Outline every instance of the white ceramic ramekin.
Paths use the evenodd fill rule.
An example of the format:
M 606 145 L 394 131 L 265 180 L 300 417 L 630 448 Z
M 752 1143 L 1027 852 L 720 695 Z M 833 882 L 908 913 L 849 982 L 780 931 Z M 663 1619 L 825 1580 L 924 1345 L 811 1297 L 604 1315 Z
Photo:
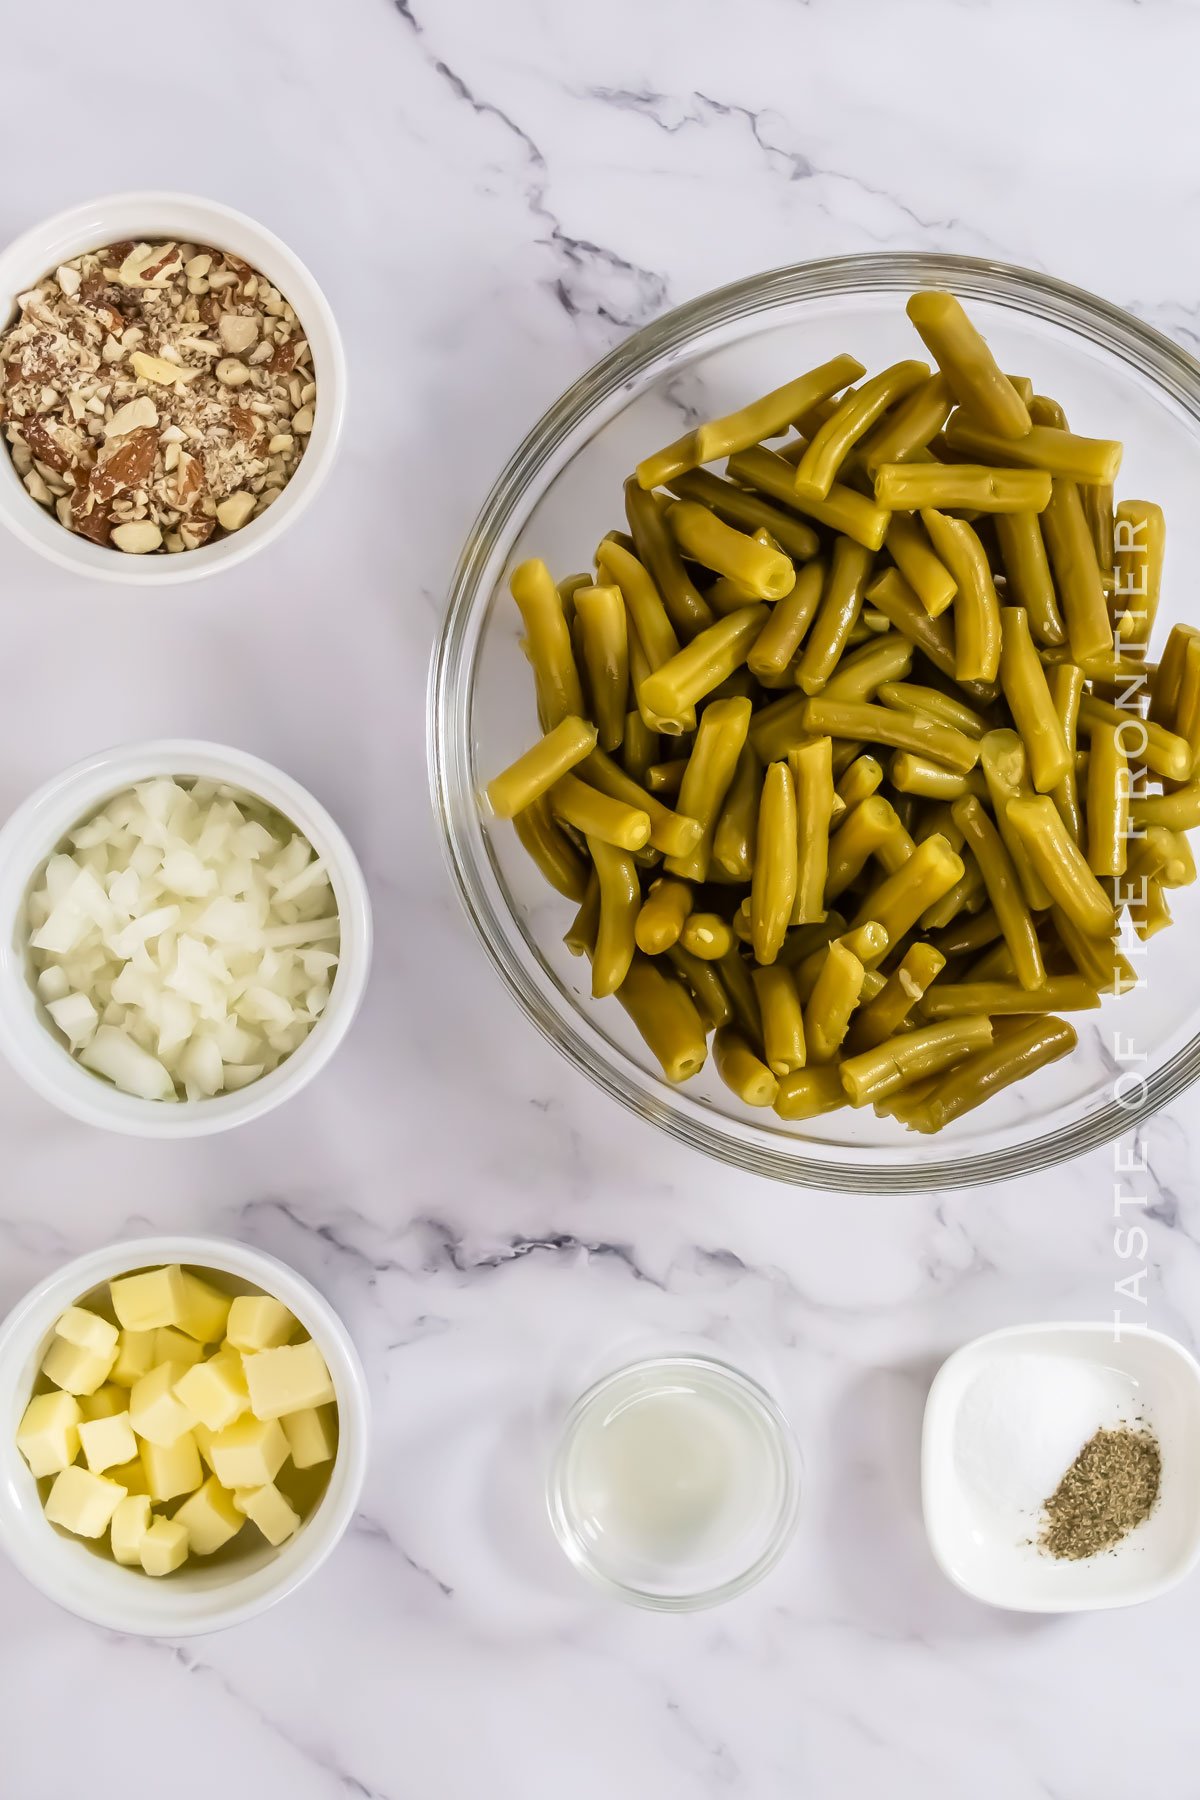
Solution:
M 1163 1595 L 1200 1565 L 1200 1364 L 1182 1345 L 1162 1332 L 1128 1325 L 1115 1334 L 1113 1324 L 1054 1321 L 1003 1328 L 963 1345 L 948 1358 L 935 1376 L 926 1401 L 922 1445 L 922 1494 L 925 1528 L 933 1556 L 950 1581 L 974 1598 L 999 1608 L 1034 1613 L 1061 1613 L 1128 1606 Z M 957 1428 L 959 1413 L 975 1381 L 1030 1357 L 1042 1358 L 1048 1369 L 1060 1362 L 1066 1370 L 1103 1372 L 1159 1441 L 1162 1463 L 1161 1491 L 1149 1518 L 1109 1550 L 1078 1560 L 1058 1560 L 1037 1550 L 1040 1515 L 980 1491 L 959 1460 Z M 988 1428 L 1010 1444 L 1013 1426 L 992 1401 Z M 1094 1428 L 1114 1428 L 1122 1421 L 1115 1399 L 1106 1415 L 1097 1411 Z M 1020 1420 L 1036 1457 L 1045 1422 Z
M 162 739 L 101 751 L 55 777 L 18 807 L 0 831 L 0 1050 L 34 1090 L 72 1116 L 97 1126 L 135 1136 L 173 1138 L 214 1134 L 263 1115 L 293 1096 L 325 1065 L 347 1032 L 361 1001 L 370 966 L 372 927 L 367 887 L 354 852 L 331 816 L 305 788 L 276 767 L 240 750 L 200 741 Z M 105 801 L 134 782 L 161 775 L 204 777 L 238 786 L 277 809 L 303 833 L 327 865 L 341 924 L 340 958 L 325 1011 L 303 1044 L 274 1070 L 239 1091 L 193 1102 L 165 1103 L 124 1094 L 77 1063 L 45 1013 L 33 987 L 25 921 L 26 898 L 35 875 L 72 826 L 99 810 Z
M 92 1252 L 57 1271 L 28 1293 L 0 1326 L 0 1544 L 23 1575 L 58 1605 L 106 1629 L 149 1636 L 180 1637 L 227 1628 L 269 1608 L 313 1574 L 331 1553 L 353 1519 L 367 1466 L 370 1411 L 365 1375 L 346 1326 L 319 1293 L 297 1273 L 270 1255 L 234 1241 L 215 1237 L 165 1236 L 145 1238 Z M 65 1308 L 107 1280 L 139 1268 L 177 1262 L 218 1271 L 268 1291 L 289 1307 L 320 1348 L 334 1381 L 339 1414 L 339 1446 L 327 1489 L 296 1535 L 276 1551 L 265 1543 L 238 1561 L 214 1567 L 197 1558 L 171 1576 L 158 1580 L 94 1554 L 85 1542 L 60 1533 L 46 1521 L 35 1481 L 16 1446 L 15 1435 L 55 1323 Z
M 294 475 L 269 509 L 239 531 L 193 551 L 147 556 L 127 555 L 74 534 L 28 495 L 4 446 L 0 444 L 0 519 L 18 538 L 54 562 L 77 573 L 138 587 L 179 583 L 207 576 L 241 563 L 281 535 L 311 501 L 332 467 L 344 419 L 347 366 L 331 307 L 310 271 L 278 237 L 242 213 L 216 202 L 188 195 L 146 190 L 108 196 L 81 204 L 28 230 L 0 252 L 0 326 L 14 313 L 16 296 L 67 259 L 112 242 L 164 239 L 207 244 L 231 251 L 269 278 L 293 307 L 311 347 L 317 394 L 313 432 Z

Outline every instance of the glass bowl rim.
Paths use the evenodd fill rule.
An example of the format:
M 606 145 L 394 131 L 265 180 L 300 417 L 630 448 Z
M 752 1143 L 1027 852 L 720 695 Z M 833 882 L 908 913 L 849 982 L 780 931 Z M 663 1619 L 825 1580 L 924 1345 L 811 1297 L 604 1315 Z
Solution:
M 598 1377 L 573 1401 L 566 1414 L 547 1474 L 546 1503 L 554 1535 L 572 1566 L 605 1591 L 631 1604 L 659 1612 L 689 1612 L 717 1606 L 749 1590 L 777 1565 L 792 1541 L 799 1516 L 803 1490 L 803 1459 L 798 1441 L 787 1418 L 773 1397 L 755 1378 L 718 1355 L 682 1350 L 634 1358 Z M 585 1551 L 572 1524 L 563 1497 L 566 1462 L 583 1421 L 607 1390 L 632 1373 L 682 1367 L 713 1373 L 738 1393 L 766 1428 L 779 1455 L 784 1483 L 778 1512 L 762 1550 L 744 1570 L 708 1588 L 676 1593 L 658 1593 L 620 1580 L 600 1569 Z
M 427 755 L 431 794 L 445 858 L 456 892 L 495 970 L 528 1019 L 571 1063 L 627 1109 L 719 1161 L 762 1177 L 818 1190 L 868 1193 L 925 1193 L 1016 1178 L 1080 1156 L 1133 1131 L 1200 1077 L 1200 1033 L 1146 1077 L 1137 1095 L 1110 1099 L 1064 1127 L 1052 1126 L 1022 1143 L 923 1161 L 890 1151 L 891 1160 L 807 1157 L 802 1137 L 788 1150 L 744 1140 L 647 1092 L 645 1072 L 587 1042 L 570 1018 L 546 999 L 512 953 L 470 844 L 454 818 L 460 795 L 474 803 L 470 763 L 472 625 L 484 573 L 499 541 L 528 504 L 531 483 L 594 409 L 645 371 L 710 331 L 806 299 L 940 286 L 1069 328 L 1130 365 L 1168 394 L 1200 426 L 1200 364 L 1173 340 L 1107 300 L 1044 273 L 988 259 L 921 251 L 852 254 L 781 266 L 710 290 L 642 326 L 584 372 L 533 425 L 497 477 L 471 528 L 451 580 L 444 618 L 432 653 L 427 693 Z

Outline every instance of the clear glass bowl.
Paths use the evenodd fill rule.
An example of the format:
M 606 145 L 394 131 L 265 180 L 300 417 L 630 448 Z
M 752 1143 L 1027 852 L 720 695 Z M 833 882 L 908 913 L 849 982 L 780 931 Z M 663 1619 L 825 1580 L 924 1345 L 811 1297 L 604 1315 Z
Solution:
M 485 781 L 526 747 L 535 729 L 532 688 L 505 577 L 522 558 L 541 554 L 559 576 L 586 567 L 603 532 L 623 522 L 621 483 L 639 458 L 705 415 L 719 414 L 844 349 L 874 368 L 920 352 L 902 303 L 915 287 L 945 286 L 964 298 L 1005 368 L 1032 377 L 1036 389 L 1059 398 L 1077 431 L 1123 438 L 1126 449 L 1118 493 L 1156 499 L 1168 514 L 1168 558 L 1155 647 L 1187 606 L 1200 613 L 1183 573 L 1200 565 L 1200 366 L 1169 340 L 1104 301 L 1039 274 L 968 258 L 887 254 L 825 260 L 766 273 L 702 296 L 636 333 L 581 378 L 537 424 L 512 457 L 483 506 L 456 571 L 429 685 L 429 749 L 432 790 L 455 883 L 484 946 L 511 993 L 544 1035 L 608 1094 L 690 1145 L 751 1172 L 803 1185 L 853 1191 L 929 1191 L 1026 1174 L 1119 1137 L 1182 1091 L 1200 1072 L 1200 956 L 1196 952 L 1197 890 L 1178 890 L 1170 896 L 1177 926 L 1153 939 L 1139 968 L 1146 985 L 1075 1019 L 1081 1040 L 1073 1055 L 984 1105 L 933 1138 L 921 1138 L 863 1108 L 795 1125 L 745 1107 L 723 1087 L 711 1066 L 679 1089 L 669 1085 L 616 1002 L 591 1000 L 586 969 L 560 942 L 574 909 L 546 886 L 508 824 L 487 819 L 477 797 Z
M 547 1480 L 547 1505 L 557 1540 L 574 1566 L 613 1596 L 653 1610 L 681 1612 L 717 1605 L 746 1591 L 774 1568 L 790 1542 L 797 1522 L 801 1490 L 801 1456 L 786 1420 L 766 1390 L 742 1371 L 711 1356 L 678 1353 L 629 1363 L 598 1380 L 571 1406 Z

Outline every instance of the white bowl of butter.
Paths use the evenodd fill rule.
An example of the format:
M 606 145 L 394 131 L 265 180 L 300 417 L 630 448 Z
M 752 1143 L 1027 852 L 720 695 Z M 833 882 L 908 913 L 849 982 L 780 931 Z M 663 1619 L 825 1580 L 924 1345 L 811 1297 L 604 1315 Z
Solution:
M 0 1544 L 20 1571 L 58 1605 L 104 1628 L 149 1636 L 181 1637 L 225 1628 L 267 1609 L 309 1577 L 331 1553 L 351 1522 L 365 1474 L 370 1409 L 362 1366 L 344 1324 L 310 1283 L 275 1258 L 229 1239 L 173 1236 L 148 1238 L 96 1251 L 59 1270 L 27 1294 L 0 1327 Z M 186 1364 L 185 1394 L 214 1423 L 224 1402 L 223 1376 L 252 1369 L 262 1389 L 253 1410 L 216 1435 L 202 1426 L 174 1438 L 161 1413 L 182 1403 L 173 1396 L 182 1371 L 176 1355 Z M 138 1429 L 139 1467 L 149 1483 L 128 1476 L 128 1502 L 117 1516 L 110 1511 L 123 1473 L 104 1444 L 130 1429 L 130 1416 Z M 220 1311 L 222 1298 L 241 1297 L 239 1330 L 218 1319 L 210 1327 L 187 1316 L 188 1304 Z M 152 1501 L 153 1541 L 120 1562 L 114 1553 Z M 272 1347 L 271 1316 L 286 1310 L 297 1329 L 279 1335 L 290 1348 L 281 1358 Z M 177 1467 L 196 1442 L 202 1485 Z M 182 1270 L 185 1296 L 176 1324 L 167 1322 Z M 127 1383 L 130 1406 L 114 1411 L 94 1401 L 119 1397 Z M 55 1449 L 65 1416 L 72 1439 L 65 1455 Z M 29 1418 L 34 1393 L 46 1393 L 49 1404 Z M 254 1347 L 258 1360 L 231 1347 L 234 1336 Z M 243 1529 L 231 1506 L 235 1495 L 246 1516 Z M 119 1287 L 146 1271 L 150 1280 Z M 119 1327 L 120 1348 L 107 1336 Z M 145 1351 L 146 1368 L 132 1364 Z

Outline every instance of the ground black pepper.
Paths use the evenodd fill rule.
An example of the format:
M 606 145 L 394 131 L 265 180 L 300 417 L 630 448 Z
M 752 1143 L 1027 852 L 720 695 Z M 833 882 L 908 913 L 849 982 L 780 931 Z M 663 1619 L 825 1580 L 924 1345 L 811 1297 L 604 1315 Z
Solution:
M 1125 1428 L 1098 1430 L 1082 1450 L 1053 1493 L 1043 1504 L 1044 1518 L 1038 1547 L 1058 1559 L 1079 1560 L 1112 1548 L 1147 1518 L 1157 1500 L 1161 1474 L 1161 1457 L 1157 1440 L 1149 1430 Z

